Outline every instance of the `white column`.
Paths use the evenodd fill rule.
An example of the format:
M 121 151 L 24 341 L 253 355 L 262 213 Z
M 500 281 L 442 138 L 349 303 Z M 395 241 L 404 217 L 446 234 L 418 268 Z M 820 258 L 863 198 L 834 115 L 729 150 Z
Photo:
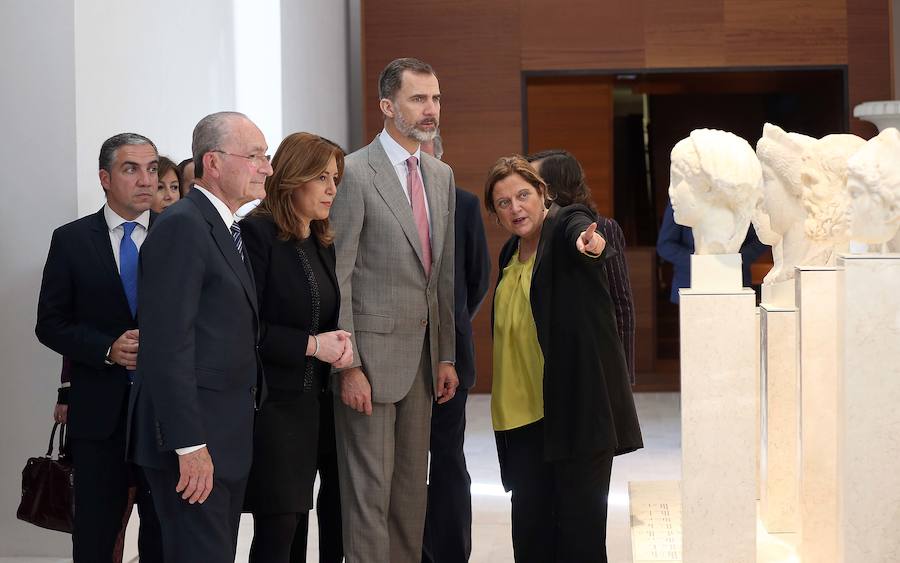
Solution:
M 838 282 L 839 324 L 842 355 L 837 409 L 838 433 L 837 479 L 838 483 L 838 560 L 844 563 L 894 563 L 900 560 L 900 255 L 846 255 L 837 262 L 844 267 Z
M 837 421 L 838 330 L 837 323 L 837 268 L 820 268 L 804 267 L 797 270 L 797 303 L 800 313 L 800 373 L 801 445 L 800 489 L 801 555 L 803 561 L 818 563 L 837 563 L 837 477 L 836 473 Z
M 756 466 L 758 373 L 756 368 L 758 359 L 755 296 L 751 289 L 738 289 L 729 293 L 705 293 L 699 290 L 682 290 L 680 294 L 681 346 L 683 549 L 684 563 L 756 563 Z
M 0 73 L 4 81 L 0 93 L 0 163 L 7 176 L 0 184 L 4 217 L 0 224 L 0 312 L 0 359 L 0 508 L 0 558 L 18 556 L 65 556 L 71 553 L 71 536 L 44 530 L 17 520 L 15 514 L 21 495 L 21 472 L 27 458 L 44 454 L 49 436 L 61 364 L 60 357 L 40 344 L 35 337 L 36 305 L 44 261 L 53 229 L 76 218 L 75 151 L 74 33 L 73 29 L 74 9 L 71 2 L 52 1 L 44 2 L 4 2 L 0 11 Z
M 761 316 L 761 374 L 764 403 L 762 433 L 762 492 L 760 510 L 762 522 L 769 533 L 797 532 L 799 528 L 799 391 L 797 333 L 798 313 L 795 308 L 781 308 L 764 303 L 760 306 Z
M 351 75 L 348 66 L 355 59 L 350 55 L 349 44 L 359 45 L 360 37 L 350 38 L 350 16 L 354 16 L 359 31 L 359 2 L 355 11 L 350 12 L 346 1 L 323 0 L 294 0 L 281 3 L 282 31 L 282 46 L 283 130 L 285 136 L 293 132 L 304 131 L 322 135 L 350 151 L 350 115 L 358 117 L 358 125 L 362 126 L 362 113 L 350 114 Z M 359 55 L 357 51 L 355 58 L 358 71 Z

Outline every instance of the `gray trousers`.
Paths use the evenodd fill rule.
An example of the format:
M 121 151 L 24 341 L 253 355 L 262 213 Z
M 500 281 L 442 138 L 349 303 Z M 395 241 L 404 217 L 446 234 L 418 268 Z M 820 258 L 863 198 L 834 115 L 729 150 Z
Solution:
M 347 563 L 421 563 L 427 496 L 426 482 L 433 391 L 430 356 L 424 346 L 418 372 L 406 397 L 395 403 L 374 403 L 371 417 L 347 407 L 335 392 L 335 420 L 345 559 Z

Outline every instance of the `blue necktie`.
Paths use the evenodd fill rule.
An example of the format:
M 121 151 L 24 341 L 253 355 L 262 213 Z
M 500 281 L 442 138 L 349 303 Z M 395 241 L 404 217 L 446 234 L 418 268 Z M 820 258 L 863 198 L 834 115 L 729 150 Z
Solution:
M 132 315 L 136 316 L 137 307 L 138 275 L 138 249 L 131 236 L 137 224 L 134 222 L 124 222 L 122 225 L 124 229 L 124 234 L 120 244 L 119 254 L 120 262 L 120 276 L 125 293 Z

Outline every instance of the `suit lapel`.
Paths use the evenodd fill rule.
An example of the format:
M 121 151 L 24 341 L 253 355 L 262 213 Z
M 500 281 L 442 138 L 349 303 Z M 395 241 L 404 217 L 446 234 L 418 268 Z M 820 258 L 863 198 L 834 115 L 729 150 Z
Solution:
M 249 265 L 244 263 L 235 246 L 234 240 L 218 212 L 205 195 L 198 190 L 191 190 L 186 197 L 193 201 L 209 225 L 212 237 L 223 256 L 231 269 L 238 278 L 250 302 L 255 314 L 258 314 L 258 309 L 255 286 L 248 269 Z
M 128 311 L 129 317 L 131 314 L 130 309 L 124 289 L 121 282 L 121 277 L 115 263 L 115 258 L 113 253 L 109 230 L 104 214 L 103 207 L 96 215 L 92 227 L 91 240 L 100 262 L 106 274 L 110 279 L 111 285 L 117 288 L 116 293 L 121 305 Z
M 398 221 L 408 240 L 424 269 L 424 262 L 419 238 L 411 206 L 400 183 L 396 173 L 381 144 L 377 136 L 368 148 L 369 163 L 374 173 L 374 185 Z
M 549 248 L 552 243 L 554 228 L 558 213 L 561 208 L 557 205 L 553 204 L 548 211 L 543 223 L 537 251 L 532 276 L 533 281 L 537 275 L 544 257 Z

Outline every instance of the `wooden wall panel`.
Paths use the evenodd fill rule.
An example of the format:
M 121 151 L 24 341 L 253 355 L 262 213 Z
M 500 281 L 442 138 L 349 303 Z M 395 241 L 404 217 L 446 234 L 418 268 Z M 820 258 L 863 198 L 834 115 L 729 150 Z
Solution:
M 724 6 L 726 42 L 725 46 L 726 62 L 730 66 L 829 65 L 846 63 L 847 34 L 845 29 L 846 7 L 845 0 L 757 0 L 750 2 L 743 0 L 725 0 Z
M 677 68 L 720 67 L 725 65 L 724 36 L 724 0 L 683 0 L 675 3 L 670 0 L 645 0 L 644 30 L 646 42 L 646 68 Z
M 849 103 L 851 119 L 851 132 L 864 138 L 869 138 L 878 133 L 876 127 L 870 123 L 852 117 L 852 110 L 857 104 L 867 101 L 891 99 L 892 92 L 891 75 L 891 52 L 889 47 L 891 38 L 891 22 L 889 6 L 887 0 L 853 0 L 849 2 L 847 13 L 848 45 L 848 59 Z
M 594 0 L 521 0 L 522 70 L 624 68 L 644 67 L 643 2 L 631 0 L 605 0 L 601 3 Z
M 633 300 L 635 312 L 635 361 L 636 381 L 640 383 L 642 379 L 641 374 L 654 371 L 656 367 L 657 329 L 656 313 L 657 277 L 657 258 L 655 246 L 647 247 L 636 247 L 626 248 L 625 254 L 633 296 Z
M 543 78 L 529 79 L 527 86 L 528 126 L 528 152 L 559 148 L 569 150 L 581 162 L 599 212 L 606 216 L 613 216 L 612 150 L 613 128 L 613 116 L 612 81 L 609 77 Z
M 445 160 L 453 166 L 458 184 L 480 195 L 486 170 L 499 155 L 522 151 L 522 70 L 598 70 L 688 68 L 720 66 L 848 65 L 851 108 L 857 102 L 890 97 L 889 20 L 886 0 L 598 0 L 459 0 L 452 2 L 423 2 L 419 0 L 363 0 L 363 60 L 366 138 L 370 140 L 383 124 L 377 104 L 377 76 L 386 63 L 399 56 L 417 56 L 435 65 L 445 97 L 442 114 L 442 127 L 446 148 Z M 476 390 L 490 389 L 489 300 L 476 320 L 479 381 Z M 489 242 L 494 257 L 506 237 L 491 219 L 486 219 Z M 853 132 L 867 137 L 875 130 L 864 122 L 850 120 Z M 595 191 L 600 191 L 605 172 L 595 169 L 588 172 Z M 571 99 L 560 99 L 556 105 L 567 106 Z

